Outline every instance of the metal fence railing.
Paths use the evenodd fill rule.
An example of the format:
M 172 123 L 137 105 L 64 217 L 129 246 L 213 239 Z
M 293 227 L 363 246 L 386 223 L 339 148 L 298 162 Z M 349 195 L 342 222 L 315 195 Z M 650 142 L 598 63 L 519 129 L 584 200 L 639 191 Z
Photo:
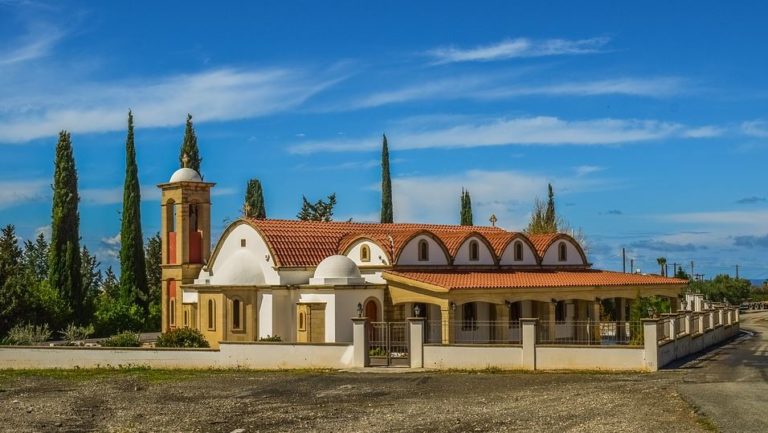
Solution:
M 676 336 L 678 336 L 685 335 L 687 331 L 686 330 L 686 316 L 684 315 L 680 315 L 676 317 L 675 322 L 675 330 Z
M 425 330 L 424 337 L 425 343 L 441 343 L 449 339 L 451 344 L 520 344 L 522 340 L 520 321 L 463 321 L 425 321 Z
M 696 334 L 700 333 L 700 329 L 702 329 L 703 317 L 701 313 L 694 313 L 692 319 L 692 325 L 691 334 Z
M 368 349 L 370 366 L 382 366 L 402 364 L 404 365 L 408 364 L 409 354 L 408 328 L 406 322 L 373 322 L 368 325 L 369 339 Z
M 720 319 L 720 313 L 719 311 L 715 311 L 713 315 L 713 327 L 718 326 L 721 324 Z
M 667 318 L 661 319 L 657 322 L 657 337 L 658 341 L 663 341 L 671 339 L 670 330 L 670 320 Z
M 558 322 L 542 321 L 537 324 L 537 344 L 609 345 L 641 345 L 643 340 L 643 328 L 641 322 L 619 321 L 574 321 Z

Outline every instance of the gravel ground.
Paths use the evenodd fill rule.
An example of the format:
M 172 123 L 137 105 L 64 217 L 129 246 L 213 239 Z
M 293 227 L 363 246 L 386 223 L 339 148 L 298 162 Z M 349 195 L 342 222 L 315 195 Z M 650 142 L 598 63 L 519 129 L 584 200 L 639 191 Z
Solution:
M 324 432 L 490 432 L 515 431 L 558 432 L 703 432 L 706 425 L 677 394 L 680 374 L 502 373 L 387 373 L 383 374 L 324 372 L 206 372 L 137 370 L 133 371 L 29 372 L 0 372 L 0 430 L 17 432 L 75 432 L 88 431 L 111 432 L 290 432 L 298 430 Z

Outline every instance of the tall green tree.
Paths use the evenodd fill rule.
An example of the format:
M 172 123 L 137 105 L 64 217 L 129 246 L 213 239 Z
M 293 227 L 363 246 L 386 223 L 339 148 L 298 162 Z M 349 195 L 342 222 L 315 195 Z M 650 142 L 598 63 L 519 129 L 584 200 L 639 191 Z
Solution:
M 473 226 L 473 217 L 471 201 L 470 195 L 468 190 L 462 189 L 461 197 L 460 202 L 461 206 L 460 217 L 460 224 L 466 226 Z
M 393 217 L 392 188 L 391 182 L 388 144 L 386 134 L 383 135 L 381 164 L 382 178 L 382 185 L 381 190 L 382 198 L 380 222 L 383 223 L 393 223 Z
M 78 202 L 79 204 L 78 181 L 70 134 L 61 130 L 56 148 L 56 155 L 53 188 L 51 238 L 49 249 L 49 283 L 51 288 L 59 293 L 66 302 L 74 315 L 73 320 L 78 323 L 84 323 L 88 319 L 83 315 L 85 304 L 85 296 L 82 286 Z
M 185 153 L 189 159 L 187 166 L 188 167 L 193 169 L 200 173 L 200 167 L 202 160 L 199 152 L 196 135 L 192 120 L 192 115 L 188 113 L 187 117 L 184 136 L 179 155 L 179 161 L 180 167 L 184 167 L 184 163 L 183 161 Z
M 658 275 L 665 276 L 666 276 L 666 269 L 667 259 L 664 257 L 660 257 L 658 258 L 657 259 L 657 263 L 660 267 L 660 274 Z
M 121 243 L 120 254 L 120 283 L 122 295 L 125 300 L 141 307 L 144 311 L 148 311 L 148 291 L 141 221 L 140 205 L 141 201 L 134 138 L 134 128 L 132 112 L 128 112 L 128 127 L 126 143 L 126 168 L 124 185 L 123 205 L 120 238 Z
M 534 206 L 531 214 L 531 218 L 528 226 L 525 231 L 527 234 L 542 234 L 557 233 L 561 225 L 566 225 L 563 220 L 556 215 L 553 189 L 551 184 L 548 185 L 548 199 L 546 203 L 538 198 L 534 201 Z
M 159 232 L 148 239 L 145 248 L 145 258 L 147 277 L 147 281 L 149 289 L 149 315 L 145 324 L 145 329 L 155 331 L 160 329 L 161 325 L 161 301 L 162 279 L 161 259 L 162 257 L 161 238 Z
M 18 244 L 18 240 L 15 231 L 15 225 L 10 224 L 2 228 L 0 235 L 0 288 L 6 283 L 14 273 L 18 272 L 22 259 L 22 251 Z
M 555 208 L 554 194 L 551 182 L 548 186 L 548 197 L 547 204 L 544 217 L 546 226 L 551 229 L 552 232 L 558 232 L 557 222 L 557 218 Z
M 25 241 L 24 245 L 23 260 L 24 267 L 27 273 L 33 277 L 37 281 L 41 281 L 47 278 L 48 274 L 48 244 L 43 233 L 39 233 L 34 242 L 30 240 Z
M 303 203 L 302 207 L 297 215 L 297 219 L 305 221 L 320 221 L 327 222 L 332 221 L 333 209 L 336 204 L 336 194 L 334 193 L 328 196 L 326 201 L 321 199 L 314 203 L 309 202 L 305 196 L 302 196 Z
M 244 213 L 246 217 L 261 219 L 266 219 L 266 213 L 263 195 L 263 191 L 262 186 L 259 180 L 254 178 L 249 180 L 247 185 L 244 208 L 245 212 Z
M 27 303 L 24 296 L 26 293 L 23 289 L 20 279 L 24 274 L 21 267 L 22 257 L 22 251 L 18 244 L 14 225 L 6 225 L 0 233 L 0 338 L 19 321 L 24 320 L 23 312 Z

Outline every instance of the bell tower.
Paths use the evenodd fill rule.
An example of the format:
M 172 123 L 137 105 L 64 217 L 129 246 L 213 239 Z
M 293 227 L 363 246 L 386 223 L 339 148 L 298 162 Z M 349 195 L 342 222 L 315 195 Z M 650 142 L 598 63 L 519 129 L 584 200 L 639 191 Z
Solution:
M 188 156 L 184 155 L 182 168 L 174 172 L 169 182 L 157 185 L 162 190 L 161 198 L 162 285 L 162 332 L 184 326 L 193 326 L 194 313 L 183 308 L 182 285 L 192 284 L 209 258 L 211 242 L 210 233 L 210 198 L 211 188 L 216 184 L 204 182 L 197 171 L 188 167 Z

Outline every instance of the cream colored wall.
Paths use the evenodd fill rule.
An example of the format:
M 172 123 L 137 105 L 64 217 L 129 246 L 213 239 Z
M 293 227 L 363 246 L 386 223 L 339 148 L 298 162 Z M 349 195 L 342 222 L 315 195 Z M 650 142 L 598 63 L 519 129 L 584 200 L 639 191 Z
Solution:
M 356 263 L 358 267 L 373 266 L 390 265 L 386 254 L 378 244 L 369 240 L 361 239 L 352 244 L 352 245 L 345 254 Z M 360 252 L 362 245 L 367 245 L 370 250 L 370 261 L 364 262 L 360 260 Z
M 459 248 L 454 259 L 454 265 L 495 265 L 494 257 L 492 253 L 484 242 L 477 237 L 474 236 L 467 239 Z M 471 241 L 475 241 L 478 242 L 479 250 L 479 260 L 475 261 L 470 261 L 469 246 Z
M 307 289 L 302 288 L 299 292 L 297 303 L 318 303 L 325 304 L 325 343 L 336 342 L 336 306 L 332 289 L 327 290 Z M 352 317 L 351 315 L 348 319 Z
M 226 318 L 226 309 L 222 307 L 226 304 L 223 294 L 219 293 L 199 293 L 198 323 L 200 331 L 209 343 L 211 347 L 216 348 L 219 342 L 224 340 L 225 330 L 224 326 Z M 213 299 L 215 303 L 216 313 L 214 322 L 215 324 L 215 329 L 209 329 L 208 312 L 208 300 Z
M 491 367 L 505 369 L 522 369 L 522 347 L 514 346 L 499 346 L 493 347 L 480 345 L 466 346 L 455 345 L 451 346 L 435 345 L 425 345 L 423 351 L 424 367 L 440 369 L 483 369 Z
M 562 239 L 554 242 L 546 251 L 542 260 L 542 265 L 548 265 L 552 266 L 559 265 L 585 265 L 581 255 L 575 245 L 567 239 Z M 561 242 L 565 243 L 567 247 L 567 260 L 563 262 L 558 260 L 558 246 Z
M 419 235 L 409 241 L 403 249 L 398 259 L 397 265 L 445 265 L 449 264 L 449 259 L 442 248 L 434 239 L 427 235 Z M 418 245 L 420 240 L 426 240 L 429 246 L 429 260 L 425 261 L 418 261 Z
M 226 292 L 225 298 L 227 311 L 226 316 L 227 320 L 224 337 L 224 341 L 255 341 L 257 338 L 257 323 L 258 318 L 257 309 L 257 302 L 258 294 L 256 290 L 252 289 L 235 289 L 229 288 Z M 233 327 L 232 317 L 234 299 L 239 299 L 243 304 L 241 323 L 242 323 L 241 330 L 235 330 Z
M 504 250 L 500 258 L 500 265 L 517 265 L 526 266 L 537 265 L 537 257 L 535 253 L 528 244 L 522 241 L 513 240 Z M 514 246 L 516 242 L 520 242 L 523 246 L 523 261 L 514 261 Z
M 536 370 L 572 370 L 587 369 L 610 370 L 643 370 L 645 351 L 642 347 L 613 346 L 589 347 L 570 346 L 566 347 L 544 346 L 538 345 L 536 349 Z

